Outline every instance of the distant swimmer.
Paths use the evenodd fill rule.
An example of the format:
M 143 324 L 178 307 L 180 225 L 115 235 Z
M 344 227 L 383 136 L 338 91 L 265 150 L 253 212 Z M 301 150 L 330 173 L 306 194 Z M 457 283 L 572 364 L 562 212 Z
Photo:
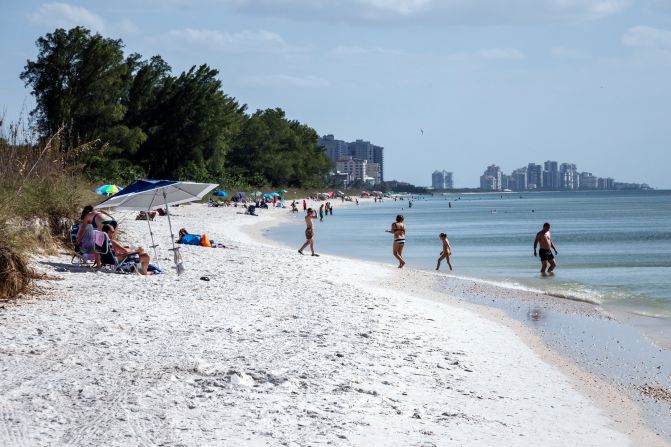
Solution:
M 403 268 L 405 262 L 402 256 L 403 249 L 406 241 L 406 228 L 404 222 L 404 215 L 398 215 L 395 222 L 391 226 L 391 230 L 384 230 L 390 233 L 394 236 L 393 245 L 393 254 L 396 259 L 399 260 L 399 264 L 398 268 Z
M 442 233 L 438 236 L 442 242 L 442 250 L 439 257 L 437 261 L 437 265 L 436 270 L 439 270 L 440 266 L 442 260 L 446 260 L 450 270 L 453 270 L 450 257 L 451 257 L 452 249 L 446 234 Z
M 305 233 L 306 241 L 303 245 L 298 251 L 302 256 L 304 254 L 303 251 L 309 244 L 312 256 L 320 256 L 314 252 L 314 243 L 313 239 L 314 233 L 313 220 L 317 219 L 317 214 L 312 208 L 308 208 L 307 213 L 305 217 L 306 227 Z
M 552 241 L 550 230 L 551 225 L 547 222 L 543 224 L 543 229 L 537 233 L 534 243 L 534 256 L 539 256 L 541 261 L 541 274 L 545 274 L 548 262 L 550 266 L 546 273 L 552 273 L 556 266 L 552 252 L 554 249 L 555 255 L 558 254 L 557 250 Z M 536 248 L 540 243 L 540 249 L 537 254 Z

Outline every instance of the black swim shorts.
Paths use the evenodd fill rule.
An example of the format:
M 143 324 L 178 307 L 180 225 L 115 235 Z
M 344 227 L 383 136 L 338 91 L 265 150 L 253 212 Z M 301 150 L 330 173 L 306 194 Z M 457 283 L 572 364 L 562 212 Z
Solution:
M 548 261 L 554 259 L 554 255 L 550 249 L 542 249 L 542 247 L 539 251 L 540 260 L 543 261 Z

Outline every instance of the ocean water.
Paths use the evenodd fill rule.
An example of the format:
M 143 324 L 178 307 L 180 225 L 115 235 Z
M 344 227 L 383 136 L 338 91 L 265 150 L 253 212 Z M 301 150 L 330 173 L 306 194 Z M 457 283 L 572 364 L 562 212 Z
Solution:
M 404 255 L 409 266 L 433 270 L 441 247 L 439 233 L 446 232 L 453 248 L 453 275 L 491 281 L 504 287 L 530 289 L 560 297 L 596 303 L 639 315 L 671 319 L 671 192 L 663 191 L 637 192 L 559 192 L 472 194 L 455 194 L 409 198 L 414 204 L 408 209 L 408 200 L 385 199 L 382 203 L 340 209 L 336 201 L 334 214 L 316 225 L 316 251 L 391 263 L 395 262 L 391 254 L 392 236 L 386 232 L 398 213 L 406 217 L 407 239 Z M 540 261 L 533 256 L 533 243 L 536 233 L 546 221 L 551 223 L 553 239 L 559 251 L 555 276 L 544 277 L 539 274 Z M 294 217 L 297 225 L 285 225 L 272 230 L 268 236 L 298 249 L 303 241 L 303 213 Z M 443 262 L 441 270 L 448 273 L 447 265 Z

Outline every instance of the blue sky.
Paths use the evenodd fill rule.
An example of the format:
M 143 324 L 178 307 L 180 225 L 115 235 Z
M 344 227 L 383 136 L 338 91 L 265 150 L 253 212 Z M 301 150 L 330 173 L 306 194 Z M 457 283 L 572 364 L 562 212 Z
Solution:
M 147 58 L 158 53 L 178 72 L 203 62 L 219 69 L 225 92 L 254 109 L 281 106 L 291 118 L 307 123 L 321 134 L 331 133 L 344 140 L 366 139 L 385 147 L 385 176 L 427 186 L 434 169 L 454 171 L 456 187 L 478 186 L 478 178 L 488 164 L 495 163 L 508 172 L 529 162 L 552 160 L 575 162 L 579 169 L 629 182 L 647 182 L 658 188 L 671 188 L 671 0 L 160 0 L 51 2 L 3 0 L 0 18 L 0 106 L 8 120 L 15 120 L 22 108 L 32 109 L 34 101 L 18 77 L 27 60 L 36 57 L 35 39 L 57 27 L 86 26 L 107 36 L 124 40 L 127 52 L 138 52 Z

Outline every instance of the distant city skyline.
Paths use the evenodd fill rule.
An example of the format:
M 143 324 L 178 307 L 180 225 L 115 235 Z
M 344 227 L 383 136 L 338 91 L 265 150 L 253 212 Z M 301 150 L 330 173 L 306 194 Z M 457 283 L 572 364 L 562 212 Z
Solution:
M 598 177 L 587 171 L 579 171 L 575 163 L 571 163 L 548 160 L 541 165 L 532 162 L 525 166 L 515 169 L 509 174 L 505 174 L 501 168 L 495 164 L 489 165 L 480 177 L 480 189 L 494 191 L 512 190 L 516 191 L 535 190 L 612 190 L 635 189 L 650 189 L 649 185 L 644 182 L 623 182 L 617 181 L 612 177 Z
M 373 185 L 378 184 L 384 181 L 384 148 L 361 139 L 350 142 L 338 139 L 332 134 L 322 136 L 318 140 L 318 144 L 323 147 L 326 155 L 334 164 L 334 170 L 331 175 L 332 179 L 336 179 L 346 187 L 354 182 L 359 181 Z
M 177 73 L 204 62 L 219 70 L 224 90 L 251 110 L 281 107 L 290 118 L 308 124 L 321 135 L 331 133 L 348 142 L 363 138 L 385 148 L 384 177 L 426 186 L 428 174 L 441 165 L 458 175 L 458 187 L 476 187 L 484 166 L 492 160 L 505 159 L 504 172 L 511 172 L 533 159 L 564 159 L 581 166 L 600 167 L 599 175 L 607 174 L 623 182 L 645 182 L 656 188 L 670 188 L 671 138 L 668 113 L 671 102 L 671 4 L 668 0 L 490 1 L 386 0 L 288 0 L 277 2 L 260 0 L 180 1 L 135 0 L 64 2 L 4 0 L 0 26 L 3 63 L 0 67 L 0 110 L 10 122 L 35 105 L 19 76 L 28 59 L 36 58 L 35 40 L 56 28 L 82 25 L 111 38 L 123 40 L 127 54 L 137 52 L 148 58 L 159 53 Z

